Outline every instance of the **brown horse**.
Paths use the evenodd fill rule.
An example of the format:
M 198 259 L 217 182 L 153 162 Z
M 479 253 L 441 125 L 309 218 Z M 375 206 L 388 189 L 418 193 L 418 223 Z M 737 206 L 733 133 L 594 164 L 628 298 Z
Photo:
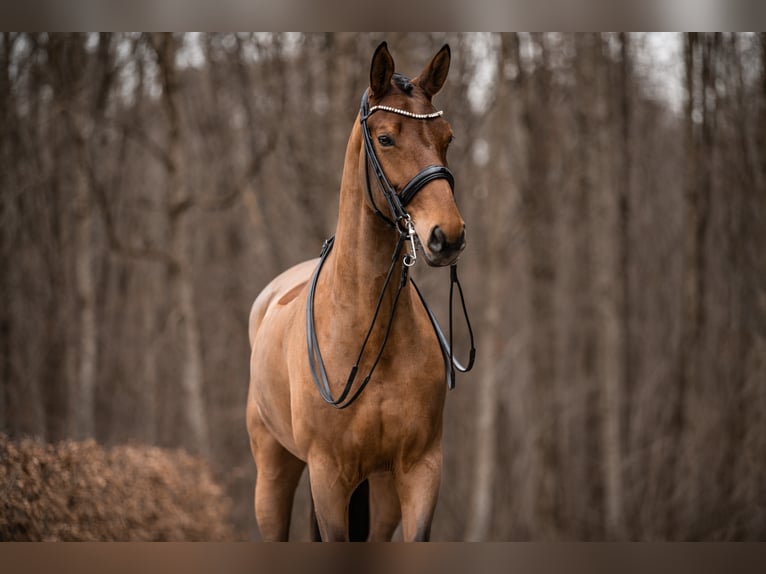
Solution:
M 405 273 L 416 257 L 415 244 L 431 266 L 453 265 L 465 245 L 464 222 L 453 199 L 453 178 L 446 166 L 446 154 L 452 135 L 449 124 L 432 106 L 432 98 L 445 83 L 450 63 L 450 50 L 446 44 L 416 78 L 411 80 L 394 73 L 394 62 L 384 42 L 376 50 L 371 62 L 370 84 L 348 142 L 342 177 L 339 214 L 334 244 L 326 245 L 321 262 L 315 259 L 296 265 L 273 280 L 256 299 L 250 315 L 251 370 L 247 409 L 247 426 L 257 470 L 254 511 L 264 540 L 287 540 L 294 492 L 306 464 L 317 521 L 323 541 L 349 539 L 348 509 L 351 495 L 366 479 L 369 484 L 370 540 L 389 540 L 400 521 L 405 541 L 428 540 L 439 488 L 442 465 L 441 443 L 443 411 L 450 366 L 428 313 Z

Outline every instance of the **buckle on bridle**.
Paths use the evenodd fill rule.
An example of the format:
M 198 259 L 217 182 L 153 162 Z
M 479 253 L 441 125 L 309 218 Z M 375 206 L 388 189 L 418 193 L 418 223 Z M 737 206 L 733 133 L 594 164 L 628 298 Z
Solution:
M 415 240 L 416 232 L 413 223 L 409 214 L 407 214 L 400 219 L 400 228 L 404 223 L 404 229 L 400 232 L 406 236 L 410 243 L 410 252 L 404 255 L 403 262 L 404 266 L 411 267 L 415 265 L 417 258 L 416 245 Z

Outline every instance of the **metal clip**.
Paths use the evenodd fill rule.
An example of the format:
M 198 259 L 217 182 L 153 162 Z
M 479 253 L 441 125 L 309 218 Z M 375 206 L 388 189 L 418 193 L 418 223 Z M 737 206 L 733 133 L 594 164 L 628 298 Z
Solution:
M 407 229 L 408 238 L 410 242 L 410 248 L 411 252 L 405 255 L 403 259 L 403 264 L 407 267 L 412 267 L 416 262 L 417 258 L 415 238 L 416 232 L 413 224 L 409 215 L 407 215 L 405 221 Z

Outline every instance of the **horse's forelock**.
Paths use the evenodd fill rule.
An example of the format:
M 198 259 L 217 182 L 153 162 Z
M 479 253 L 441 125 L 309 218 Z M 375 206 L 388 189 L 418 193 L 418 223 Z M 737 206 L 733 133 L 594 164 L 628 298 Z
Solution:
M 394 73 L 392 80 L 395 86 L 407 95 L 411 95 L 414 88 L 414 84 L 412 83 L 411 79 L 403 75 L 398 73 Z

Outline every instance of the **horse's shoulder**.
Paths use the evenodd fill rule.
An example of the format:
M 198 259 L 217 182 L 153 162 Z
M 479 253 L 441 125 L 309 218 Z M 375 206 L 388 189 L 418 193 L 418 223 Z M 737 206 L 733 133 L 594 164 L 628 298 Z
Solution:
M 291 267 L 276 277 L 262 290 L 253 303 L 250 314 L 249 327 L 250 342 L 252 343 L 254 336 L 264 317 L 270 308 L 275 305 L 286 305 L 295 299 L 309 280 L 318 262 L 318 258 L 302 262 Z

